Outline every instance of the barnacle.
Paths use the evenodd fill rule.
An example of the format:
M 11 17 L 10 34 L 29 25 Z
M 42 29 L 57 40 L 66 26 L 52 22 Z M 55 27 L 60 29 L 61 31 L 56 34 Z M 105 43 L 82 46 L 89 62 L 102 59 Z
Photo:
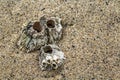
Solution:
M 17 44 L 20 48 L 24 48 L 27 49 L 27 53 L 28 52 L 42 48 L 40 47 L 44 45 L 48 42 L 47 34 L 46 33 L 46 29 L 45 31 L 46 27 L 44 24 L 46 24 L 44 22 L 44 18 L 42 17 L 41 16 L 40 21 L 32 22 L 30 22 L 25 26 L 24 27 L 21 34 L 20 38 Z
M 50 17 L 52 18 L 47 18 L 46 24 L 48 32 L 48 37 L 49 43 L 55 43 L 61 39 L 62 34 L 62 30 L 63 28 L 61 24 L 61 19 L 57 17 Z
M 41 69 L 44 70 L 52 70 L 57 69 L 62 65 L 63 65 L 65 59 L 64 54 L 57 45 L 53 44 L 48 44 L 50 45 L 43 46 L 40 51 L 39 61 Z

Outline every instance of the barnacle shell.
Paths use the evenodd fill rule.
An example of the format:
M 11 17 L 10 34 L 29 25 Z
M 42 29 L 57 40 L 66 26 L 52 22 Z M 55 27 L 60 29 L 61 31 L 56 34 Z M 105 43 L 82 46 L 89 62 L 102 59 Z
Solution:
M 40 47 L 44 45 L 48 42 L 48 40 L 47 35 L 45 30 L 46 26 L 44 24 L 44 18 L 42 17 L 41 16 L 40 21 L 36 22 L 30 22 L 25 26 L 24 27 L 21 34 L 20 38 L 17 45 L 21 48 L 23 48 L 27 49 L 27 53 L 28 52 L 42 48 Z
M 63 28 L 61 24 L 61 19 L 57 17 L 50 17 L 52 18 L 47 18 L 46 24 L 48 33 L 48 37 L 49 43 L 55 43 L 61 39 L 62 34 L 62 30 Z
M 61 19 L 57 17 L 50 17 L 50 18 L 46 16 L 42 16 L 40 19 L 40 21 L 33 22 L 29 22 L 28 24 L 24 26 L 19 40 L 17 44 L 21 49 L 23 49 L 27 50 L 27 52 L 33 51 L 39 49 L 43 46 L 47 44 L 54 44 L 61 39 L 62 34 L 62 30 L 63 28 L 61 24 Z
M 39 62 L 40 60 L 39 64 L 40 62 L 40 66 L 42 70 L 52 70 L 57 69 L 62 65 L 63 65 L 65 59 L 64 54 L 60 49 L 59 47 L 54 44 L 48 44 L 50 45 L 43 46 L 40 51 Z

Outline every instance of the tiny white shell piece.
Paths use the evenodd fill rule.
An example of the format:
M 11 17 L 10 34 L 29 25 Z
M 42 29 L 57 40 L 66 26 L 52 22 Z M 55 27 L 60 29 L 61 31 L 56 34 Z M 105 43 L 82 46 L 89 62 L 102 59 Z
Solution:
M 46 60 L 52 60 L 52 57 L 48 55 L 47 57 L 46 55 Z
M 55 60 L 55 61 L 59 59 L 59 57 L 55 55 L 53 55 L 53 60 Z

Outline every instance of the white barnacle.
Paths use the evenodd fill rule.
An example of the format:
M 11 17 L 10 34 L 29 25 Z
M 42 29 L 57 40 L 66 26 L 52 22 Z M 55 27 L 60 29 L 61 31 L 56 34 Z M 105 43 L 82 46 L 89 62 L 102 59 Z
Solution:
M 48 62 L 47 67 L 43 68 L 47 70 L 49 70 L 56 69 L 60 67 L 62 65 L 63 65 L 65 57 L 64 58 L 64 54 L 59 48 L 58 50 L 59 47 L 57 45 L 53 44 L 48 44 L 50 45 L 43 46 L 41 49 L 41 54 L 44 54 L 44 56 L 42 55 L 40 55 L 40 59 L 39 57 L 40 61 L 46 60 L 47 64 Z M 41 65 L 41 64 L 40 63 L 40 65 Z
M 41 64 L 41 69 L 44 70 L 46 69 L 47 65 L 47 61 L 44 59 Z
M 52 68 L 55 69 L 59 68 L 58 67 L 58 64 L 55 62 L 52 63 Z

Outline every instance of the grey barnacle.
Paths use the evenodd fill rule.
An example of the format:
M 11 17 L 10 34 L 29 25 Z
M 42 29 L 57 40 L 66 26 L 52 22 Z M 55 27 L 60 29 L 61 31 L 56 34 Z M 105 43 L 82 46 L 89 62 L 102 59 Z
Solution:
M 47 16 L 42 16 L 40 19 L 40 21 L 34 22 L 30 22 L 26 25 L 25 25 L 23 29 L 19 40 L 17 44 L 20 48 L 28 50 L 26 51 L 28 52 L 33 51 L 41 48 L 41 46 L 45 46 L 43 45 L 51 43 L 53 44 L 60 40 L 62 35 L 62 30 L 63 28 L 61 24 L 61 19 L 57 17 L 52 17 L 48 18 Z
M 41 69 L 44 70 L 55 70 L 59 68 L 59 67 L 63 65 L 65 59 L 64 54 L 60 49 L 59 47 L 54 44 L 48 44 L 50 45 L 43 46 L 40 51 L 39 61 Z
M 40 21 L 36 22 L 30 22 L 25 26 L 24 27 L 21 34 L 20 38 L 17 45 L 21 48 L 23 48 L 27 49 L 27 53 L 28 52 L 35 50 L 42 48 L 40 47 L 42 46 L 46 44 L 47 44 L 48 40 L 46 30 L 45 31 L 46 27 L 44 24 L 45 24 L 44 21 L 44 17 L 42 17 L 41 16 Z
M 61 19 L 57 17 L 50 17 L 52 18 L 47 18 L 46 23 L 48 33 L 48 37 L 49 43 L 55 43 L 61 39 L 62 34 L 62 30 L 63 28 L 61 24 Z

